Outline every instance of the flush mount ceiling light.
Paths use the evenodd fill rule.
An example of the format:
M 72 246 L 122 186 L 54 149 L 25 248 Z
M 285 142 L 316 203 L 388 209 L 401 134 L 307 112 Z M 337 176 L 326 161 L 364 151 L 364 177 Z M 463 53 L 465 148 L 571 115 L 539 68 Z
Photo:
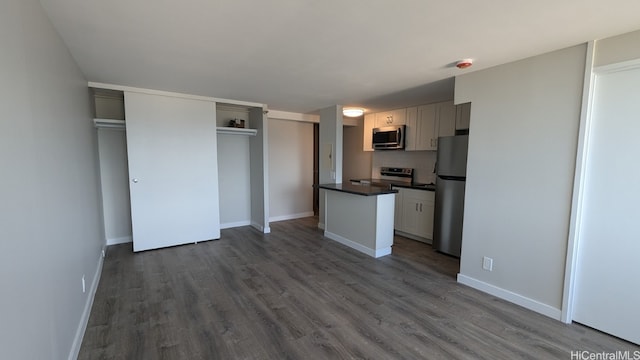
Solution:
M 364 111 L 363 109 L 355 108 L 346 108 L 344 109 L 343 110 L 343 115 L 349 117 L 358 117 L 363 115 Z

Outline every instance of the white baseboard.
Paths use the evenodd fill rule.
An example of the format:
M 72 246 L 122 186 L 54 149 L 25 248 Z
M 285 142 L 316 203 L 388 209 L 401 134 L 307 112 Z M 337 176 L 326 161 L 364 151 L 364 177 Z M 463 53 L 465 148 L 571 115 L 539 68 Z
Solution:
M 324 236 L 351 248 L 361 252 L 372 257 L 376 258 L 391 254 L 391 247 L 384 248 L 380 249 L 373 249 L 369 248 L 351 240 L 345 238 L 339 235 L 326 231 L 325 230 Z
M 119 244 L 128 243 L 132 242 L 132 236 L 127 236 L 123 237 L 115 238 L 110 238 L 106 240 L 106 242 L 107 246 L 111 245 L 115 245 Z
M 261 232 L 265 234 L 267 234 L 271 232 L 269 226 L 266 226 L 266 227 L 255 222 L 251 222 L 250 225 L 255 228 Z
M 323 223 L 318 223 L 318 225 L 317 225 L 319 229 L 324 230 L 325 228 L 325 224 Z
M 432 245 L 432 240 L 411 234 L 398 230 L 394 230 L 394 233 L 401 236 L 414 240 L 422 242 L 428 244 Z
M 251 221 L 249 220 L 245 220 L 247 221 L 242 221 L 227 223 L 221 223 L 220 226 L 221 229 L 233 228 L 238 227 L 252 225 Z
M 557 320 L 561 320 L 562 311 L 559 309 L 540 302 L 536 300 L 528 298 L 518 294 L 470 277 L 458 273 L 457 278 L 458 282 L 502 299 L 516 304 L 533 311 Z
M 73 360 L 77 359 L 82 343 L 83 337 L 85 333 L 88 323 L 98 285 L 100 280 L 104 262 L 103 254 L 106 252 L 106 246 L 104 246 L 101 251 L 96 270 L 89 291 L 83 312 L 74 339 L 69 355 L 68 359 Z
M 294 214 L 284 215 L 280 216 L 270 217 L 270 222 L 274 222 L 281 221 L 297 219 L 302 218 L 309 217 L 314 215 L 314 211 L 309 211 L 311 212 L 306 212 Z

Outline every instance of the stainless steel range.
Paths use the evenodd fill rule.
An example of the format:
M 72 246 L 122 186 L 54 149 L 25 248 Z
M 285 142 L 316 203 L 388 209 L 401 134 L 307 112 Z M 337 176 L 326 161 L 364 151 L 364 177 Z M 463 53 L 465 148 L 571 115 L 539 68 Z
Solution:
M 394 185 L 403 185 L 407 186 L 413 184 L 414 176 L 414 169 L 410 168 L 384 167 L 381 167 L 380 172 L 380 178 L 364 179 L 351 179 L 352 183 L 367 184 L 382 187 L 391 187 Z

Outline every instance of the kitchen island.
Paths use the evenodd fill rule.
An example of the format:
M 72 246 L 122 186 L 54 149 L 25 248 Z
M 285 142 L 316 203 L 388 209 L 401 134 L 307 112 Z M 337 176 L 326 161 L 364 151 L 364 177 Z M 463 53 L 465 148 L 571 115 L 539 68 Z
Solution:
M 317 187 L 324 190 L 324 236 L 375 258 L 391 254 L 391 248 L 393 244 L 394 228 L 394 213 L 396 190 L 384 187 L 346 183 L 339 184 L 322 184 Z

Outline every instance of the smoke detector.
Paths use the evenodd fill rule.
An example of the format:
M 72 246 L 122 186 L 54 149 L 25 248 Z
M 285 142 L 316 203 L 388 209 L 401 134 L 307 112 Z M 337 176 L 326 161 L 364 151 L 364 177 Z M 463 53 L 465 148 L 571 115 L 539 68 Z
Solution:
M 461 60 L 456 63 L 456 67 L 460 69 L 465 69 L 473 65 L 473 59 L 464 59 L 462 60 Z

